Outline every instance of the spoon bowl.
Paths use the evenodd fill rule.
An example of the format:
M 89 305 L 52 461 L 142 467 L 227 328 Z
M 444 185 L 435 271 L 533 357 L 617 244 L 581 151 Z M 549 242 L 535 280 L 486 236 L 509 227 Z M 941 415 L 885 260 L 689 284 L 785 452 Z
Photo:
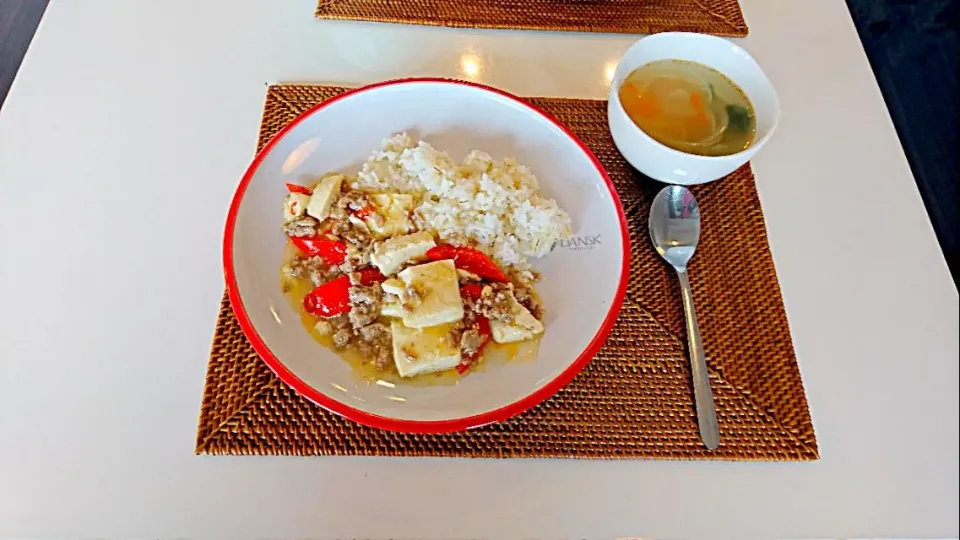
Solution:
M 696 248 L 700 234 L 700 214 L 696 199 L 689 189 L 679 186 L 669 186 L 660 191 L 652 204 L 649 225 L 651 239 L 657 252 L 672 266 L 685 269 Z

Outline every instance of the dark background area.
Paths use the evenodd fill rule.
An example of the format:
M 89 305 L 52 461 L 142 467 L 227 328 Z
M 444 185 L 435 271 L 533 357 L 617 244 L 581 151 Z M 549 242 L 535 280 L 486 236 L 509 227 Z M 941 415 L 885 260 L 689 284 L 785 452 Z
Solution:
M 955 282 L 958 278 L 960 231 L 958 189 L 960 173 L 960 41 L 957 34 L 960 23 L 960 0 L 846 0 L 889 111 Z
M 847 0 L 848 6 L 892 118 L 939 241 L 956 283 L 960 269 L 960 200 L 957 195 L 960 182 L 960 42 L 957 35 L 960 24 L 960 0 Z M 3 102 L 49 0 L 0 0 L 0 108 Z
M 0 107 L 2 107 L 13 80 L 49 0 L 0 0 Z

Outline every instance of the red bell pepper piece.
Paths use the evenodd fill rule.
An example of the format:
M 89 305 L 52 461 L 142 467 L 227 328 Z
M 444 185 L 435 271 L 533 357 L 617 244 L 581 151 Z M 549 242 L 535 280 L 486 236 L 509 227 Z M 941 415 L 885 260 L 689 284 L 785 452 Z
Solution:
M 346 313 L 350 310 L 349 294 L 350 282 L 348 276 L 342 276 L 319 286 L 305 296 L 303 302 L 304 307 L 307 312 L 320 317 L 331 317 Z
M 332 317 L 349 312 L 351 308 L 349 298 L 350 281 L 348 276 L 342 276 L 319 286 L 304 297 L 303 304 L 307 312 L 320 317 Z M 368 286 L 386 279 L 376 268 L 369 268 L 359 271 L 361 285 Z
M 324 238 L 318 235 L 310 237 L 291 237 L 292 243 L 303 252 L 312 256 L 319 256 L 330 265 L 338 265 L 343 263 L 346 259 L 347 245 L 343 242 Z
M 461 363 L 457 365 L 457 372 L 462 375 L 468 371 L 473 366 L 485 347 L 490 342 L 492 332 L 488 319 L 483 315 L 477 313 L 476 320 L 481 339 L 481 344 L 473 355 L 462 358 Z
M 475 301 L 479 300 L 482 295 L 482 286 L 474 283 L 464 284 L 465 285 L 460 286 L 460 292 L 462 297 L 465 297 Z
M 491 327 L 488 318 L 481 314 L 476 314 L 476 321 L 478 326 L 478 330 L 482 338 L 482 342 L 480 346 L 477 350 L 472 359 L 474 360 L 479 357 L 485 347 L 491 339 L 492 333 Z
M 364 221 L 373 214 L 373 210 L 370 206 L 366 206 L 362 208 L 351 213 L 359 219 Z
M 291 183 L 286 183 L 286 187 L 290 193 L 297 193 L 307 195 L 312 195 L 313 191 L 310 188 L 303 186 Z
M 427 258 L 433 261 L 453 259 L 456 267 L 474 274 L 485 279 L 501 282 L 510 282 L 508 278 L 487 255 L 476 249 L 469 247 L 461 247 L 443 244 L 430 249 L 426 254 Z
M 361 285 L 368 286 L 385 281 L 387 278 L 376 268 L 370 267 L 359 271 Z

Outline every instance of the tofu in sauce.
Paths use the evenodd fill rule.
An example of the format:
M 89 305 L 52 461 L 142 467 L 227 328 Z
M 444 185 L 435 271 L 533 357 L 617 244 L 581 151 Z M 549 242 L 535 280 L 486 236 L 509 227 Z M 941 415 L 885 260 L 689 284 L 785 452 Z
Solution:
M 404 325 L 401 321 L 394 319 L 391 323 L 391 331 L 393 339 L 393 351 L 394 361 L 398 372 L 401 377 L 410 377 L 423 374 L 453 369 L 462 362 L 459 344 L 451 341 L 451 334 L 454 324 L 450 323 L 424 328 L 411 328 Z
M 380 270 L 383 275 L 392 276 L 405 264 L 414 259 L 422 257 L 432 248 L 436 246 L 433 236 L 426 231 L 417 233 L 393 237 L 381 242 L 377 242 L 370 257 L 371 263 Z
M 333 204 L 340 195 L 341 187 L 344 177 L 339 174 L 334 174 L 323 177 L 315 186 L 306 208 L 306 213 L 317 220 L 322 221 L 329 217 Z
M 530 287 L 516 289 L 501 276 L 480 277 L 484 267 L 468 264 L 487 257 L 476 248 L 443 246 L 444 250 L 434 250 L 438 241 L 430 231 L 417 231 L 410 217 L 416 202 L 412 195 L 400 193 L 373 193 L 348 190 L 346 178 L 340 174 L 327 174 L 313 186 L 290 190 L 282 207 L 286 233 L 291 239 L 289 255 L 281 272 L 284 291 L 301 312 L 304 325 L 316 340 L 338 351 L 345 359 L 378 378 L 453 381 L 480 363 L 485 345 L 507 344 L 500 355 L 516 359 L 517 343 L 530 340 L 534 350 L 543 326 L 534 314 L 540 312 L 538 303 L 532 312 L 527 309 Z M 476 291 L 491 285 L 507 291 L 517 290 L 523 304 L 511 293 L 500 304 L 501 319 L 486 319 L 477 302 Z M 335 314 L 311 309 L 306 302 L 307 297 L 316 297 L 310 302 L 324 302 L 323 287 L 339 282 L 340 294 L 349 296 L 349 304 Z M 496 266 L 488 257 L 486 267 Z
M 513 316 L 511 321 L 507 322 L 496 320 L 491 320 L 490 324 L 493 340 L 498 343 L 511 343 L 531 339 L 543 332 L 544 328 L 542 323 L 533 316 L 529 310 L 518 302 L 511 292 L 509 296 L 512 300 L 512 310 Z
M 413 328 L 422 328 L 460 321 L 465 316 L 455 266 L 453 260 L 443 260 L 409 267 L 397 274 L 405 286 L 405 293 L 411 292 L 420 298 L 415 301 L 409 302 L 403 311 L 402 321 L 404 325 Z

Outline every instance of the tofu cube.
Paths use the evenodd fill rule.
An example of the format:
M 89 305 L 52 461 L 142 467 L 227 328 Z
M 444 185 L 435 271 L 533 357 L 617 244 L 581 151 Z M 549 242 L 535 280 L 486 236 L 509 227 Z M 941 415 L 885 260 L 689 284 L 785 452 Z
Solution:
M 306 213 L 318 220 L 322 221 L 329 216 L 332 206 L 339 196 L 344 176 L 339 174 L 334 174 L 323 177 L 320 181 L 313 189 L 313 193 L 310 198 L 307 206 Z
M 419 329 L 407 327 L 400 320 L 392 320 L 391 327 L 393 346 L 393 357 L 399 374 L 403 377 L 408 377 L 455 368 L 461 361 L 459 344 L 452 339 L 450 333 L 454 324 L 448 324 Z
M 507 343 L 527 340 L 543 332 L 544 328 L 542 323 L 538 320 L 521 304 L 516 300 L 511 291 L 510 296 L 512 303 L 513 320 L 509 323 L 496 320 L 490 320 L 491 331 L 493 340 L 498 343 Z
M 393 295 L 402 296 L 405 288 L 405 284 L 401 280 L 393 278 L 394 279 L 389 279 L 381 283 L 381 287 L 384 293 Z
M 394 275 L 403 264 L 412 259 L 424 256 L 429 249 L 433 248 L 436 244 L 431 234 L 427 232 L 421 232 L 408 235 L 398 236 L 377 243 L 371 256 L 371 263 L 375 266 L 386 276 Z
M 384 238 L 408 233 L 412 227 L 409 218 L 409 213 L 413 206 L 413 196 L 408 194 L 379 193 L 370 195 L 369 198 L 378 216 L 371 216 L 366 219 L 367 228 L 378 238 Z
M 398 302 L 390 302 L 388 303 L 383 303 L 381 306 L 381 316 L 396 318 L 402 318 L 403 312 L 402 305 Z
M 353 215 L 349 215 L 347 219 L 352 224 L 361 230 L 368 228 L 366 222 L 357 217 Z
M 384 293 L 390 295 L 395 295 L 397 298 L 393 301 L 384 301 L 381 308 L 381 315 L 389 317 L 401 318 L 403 313 L 401 300 L 405 287 L 403 282 L 395 278 L 391 278 L 381 283 L 381 287 Z
M 447 259 L 409 267 L 397 274 L 405 285 L 416 290 L 420 298 L 419 303 L 403 310 L 403 324 L 412 328 L 423 328 L 461 320 L 465 314 L 459 290 L 459 286 L 454 261 Z
M 289 193 L 284 201 L 283 212 L 284 223 L 289 222 L 303 217 L 306 211 L 310 196 L 300 193 Z

